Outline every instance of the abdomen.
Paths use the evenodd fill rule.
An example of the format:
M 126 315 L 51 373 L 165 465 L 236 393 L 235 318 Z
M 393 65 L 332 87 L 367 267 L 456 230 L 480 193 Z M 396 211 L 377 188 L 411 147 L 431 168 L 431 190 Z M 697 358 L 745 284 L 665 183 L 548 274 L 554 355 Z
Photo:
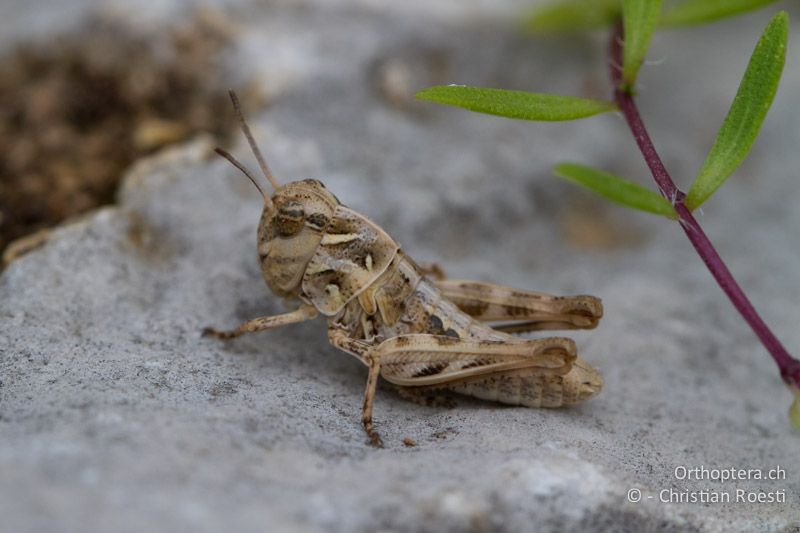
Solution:
M 565 374 L 550 373 L 539 369 L 521 369 L 497 373 L 446 384 L 441 388 L 485 400 L 495 401 L 509 405 L 518 405 L 537 408 L 542 407 L 553 408 L 581 403 L 596 395 L 602 388 L 603 383 L 598 373 L 582 358 L 578 357 L 569 372 Z

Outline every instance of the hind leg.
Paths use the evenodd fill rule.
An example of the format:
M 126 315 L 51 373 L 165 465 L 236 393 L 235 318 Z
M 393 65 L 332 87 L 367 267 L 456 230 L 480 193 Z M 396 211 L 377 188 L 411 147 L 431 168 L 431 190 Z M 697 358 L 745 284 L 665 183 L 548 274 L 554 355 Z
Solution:
M 495 284 L 474 281 L 441 279 L 436 282 L 437 287 L 442 291 L 444 296 L 455 304 L 463 311 L 478 320 L 490 322 L 503 321 L 508 323 L 491 326 L 495 329 L 509 333 L 521 333 L 531 331 L 565 329 L 591 329 L 596 327 L 603 313 L 602 302 L 597 298 L 589 295 L 567 296 L 554 296 L 549 294 L 531 291 L 523 291 Z
M 491 326 L 495 329 L 509 333 L 520 333 L 543 330 L 591 329 L 596 327 L 603 314 L 602 304 L 599 298 L 587 295 L 569 296 L 557 296 L 535 291 L 525 291 L 487 282 L 448 279 L 442 268 L 436 263 L 424 263 L 419 266 L 423 274 L 432 279 L 445 297 L 454 303 L 464 312 L 478 320 L 487 322 L 504 321 L 508 323 Z

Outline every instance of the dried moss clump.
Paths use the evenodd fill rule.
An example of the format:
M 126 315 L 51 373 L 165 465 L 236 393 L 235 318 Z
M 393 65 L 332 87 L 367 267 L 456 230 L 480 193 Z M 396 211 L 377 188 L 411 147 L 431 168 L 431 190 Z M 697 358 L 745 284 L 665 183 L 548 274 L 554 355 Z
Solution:
M 42 43 L 22 45 L 0 61 L 0 177 L 0 252 L 10 241 L 103 204 L 112 203 L 120 176 L 126 167 L 137 158 L 203 130 L 225 140 L 235 122 L 218 118 L 229 113 L 222 54 L 231 41 L 232 25 L 216 12 L 204 11 L 186 23 L 155 35 L 134 35 L 120 24 L 95 20 L 80 32 Z

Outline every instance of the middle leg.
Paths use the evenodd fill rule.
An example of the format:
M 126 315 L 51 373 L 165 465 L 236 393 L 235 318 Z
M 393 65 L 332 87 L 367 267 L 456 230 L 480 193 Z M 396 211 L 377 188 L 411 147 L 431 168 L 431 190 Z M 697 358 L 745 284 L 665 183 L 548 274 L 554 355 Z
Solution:
M 331 324 L 328 330 L 329 340 L 334 347 L 351 354 L 367 365 L 369 369 L 362 409 L 362 424 L 370 440 L 370 444 L 376 447 L 383 447 L 382 439 L 374 428 L 372 417 L 373 406 L 380 369 L 380 357 L 369 344 L 361 340 L 352 338 L 343 330 Z

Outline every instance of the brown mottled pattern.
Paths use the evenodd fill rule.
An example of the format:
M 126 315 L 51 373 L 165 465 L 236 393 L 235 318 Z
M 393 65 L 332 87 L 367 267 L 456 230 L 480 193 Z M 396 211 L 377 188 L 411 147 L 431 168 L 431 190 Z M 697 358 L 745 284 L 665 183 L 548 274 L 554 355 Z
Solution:
M 593 395 L 580 385 L 596 372 L 586 361 L 579 357 L 574 362 L 570 372 L 564 375 L 538 370 L 524 369 L 467 379 L 447 385 L 448 390 L 510 405 L 520 405 L 530 407 L 559 407 L 565 405 L 573 405 L 584 401 Z
M 449 343 L 458 339 L 513 340 L 511 336 L 496 331 L 470 317 L 450 301 L 442 297 L 442 293 L 431 281 L 424 277 L 415 263 L 400 250 L 393 262 L 379 278 L 366 290 L 374 293 L 378 309 L 371 316 L 375 331 L 374 343 L 378 343 L 388 338 L 409 334 L 422 333 L 446 336 Z M 368 306 L 363 306 L 358 298 L 350 302 L 338 317 L 334 317 L 334 322 L 343 326 L 352 325 L 349 332 L 358 338 L 364 338 L 365 333 L 362 328 L 360 315 L 369 313 Z
M 321 213 L 315 213 L 306 217 L 306 223 L 313 227 L 314 229 L 323 230 L 325 229 L 329 222 L 329 218 Z
M 264 276 L 271 289 L 279 295 L 299 298 L 330 318 L 333 344 L 370 365 L 373 382 L 376 360 L 364 356 L 370 349 L 392 338 L 390 351 L 383 355 L 379 371 L 424 396 L 431 389 L 443 389 L 515 405 L 552 407 L 586 400 L 589 388 L 581 385 L 600 378 L 584 360 L 574 358 L 560 366 L 548 366 L 554 357 L 542 352 L 532 367 L 509 345 L 526 342 L 494 329 L 472 317 L 533 318 L 559 312 L 556 298 L 477 282 L 450 282 L 448 298 L 434 282 L 423 276 L 422 271 L 383 230 L 363 216 L 339 204 L 331 194 L 315 182 L 295 182 L 282 187 L 273 197 L 274 210 L 265 209 L 260 226 L 258 251 Z M 433 334 L 433 346 L 414 348 L 409 334 Z M 581 300 L 577 307 L 568 300 L 562 312 L 575 314 L 584 310 Z M 370 409 L 365 406 L 365 427 L 372 437 Z M 553 338 L 554 347 L 567 350 L 567 339 Z M 485 353 L 490 344 L 505 346 L 503 352 Z M 601 315 L 588 305 L 588 316 Z M 530 343 L 521 351 L 532 349 Z M 558 314 L 553 319 L 563 322 Z
M 312 256 L 322 236 L 320 232 L 306 227 L 289 239 L 277 237 L 269 241 L 269 247 L 262 262 L 262 269 L 265 279 L 272 290 L 281 295 L 287 295 L 294 294 L 302 278 L 307 263 Z
M 490 283 L 450 280 L 438 280 L 437 284 L 447 298 L 472 317 L 484 321 L 514 321 L 518 323 L 508 328 L 501 328 L 507 332 L 520 332 L 549 329 L 589 329 L 595 327 L 602 316 L 602 304 L 598 298 L 586 295 L 562 297 L 531 291 L 522 291 Z
M 495 330 L 475 320 L 443 295 L 433 282 L 424 277 L 414 262 L 400 250 L 392 263 L 368 290 L 375 294 L 378 309 L 369 315 L 358 299 L 354 299 L 332 320 L 342 327 L 349 328 L 348 334 L 376 345 L 389 338 L 396 337 L 398 347 L 408 343 L 402 335 L 421 333 L 441 335 L 439 342 L 454 345 L 461 339 L 513 342 L 516 338 Z M 420 391 L 431 389 L 446 390 L 507 404 L 534 407 L 555 407 L 574 404 L 587 399 L 580 384 L 595 371 L 579 357 L 566 376 L 536 368 L 502 372 L 455 381 L 433 387 L 419 387 Z M 387 364 L 385 370 L 393 374 L 411 377 L 422 377 L 485 366 L 493 362 L 492 358 L 477 358 L 466 360 L 462 358 L 429 354 L 410 354 L 401 364 Z M 363 325 L 365 316 L 369 316 L 370 331 L 366 331 Z M 394 319 L 387 322 L 383 315 L 388 315 Z
M 304 293 L 321 313 L 330 316 L 340 312 L 344 306 L 381 276 L 393 260 L 399 247 L 383 230 L 363 216 L 341 205 L 336 207 L 332 217 L 314 254 L 308 263 L 303 279 L 302 288 Z
M 420 369 L 414 372 L 413 377 L 422 377 L 426 376 L 435 375 L 439 373 L 448 368 L 449 364 L 448 362 L 439 362 L 427 364 Z
M 452 301 L 463 311 L 472 317 L 479 318 L 486 312 L 489 307 L 489 303 L 482 301 L 477 301 L 465 299 L 461 300 L 453 299 Z
M 274 195 L 277 212 L 265 208 L 262 213 L 258 234 L 258 250 L 264 279 L 272 291 L 283 297 L 297 297 L 308 262 L 314 254 L 323 236 L 322 230 L 308 223 L 309 219 L 321 220 L 330 218 L 338 203 L 332 195 L 323 188 L 311 189 L 301 182 L 293 182 L 281 187 Z M 286 223 L 290 219 L 296 221 L 305 219 L 305 224 Z M 283 224 L 279 223 L 282 211 L 284 219 Z

